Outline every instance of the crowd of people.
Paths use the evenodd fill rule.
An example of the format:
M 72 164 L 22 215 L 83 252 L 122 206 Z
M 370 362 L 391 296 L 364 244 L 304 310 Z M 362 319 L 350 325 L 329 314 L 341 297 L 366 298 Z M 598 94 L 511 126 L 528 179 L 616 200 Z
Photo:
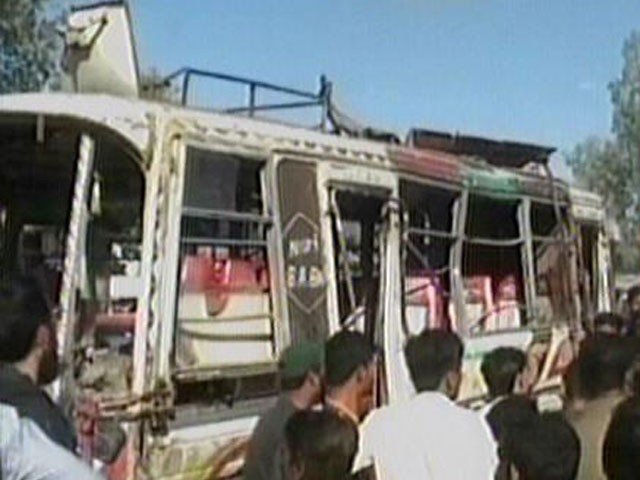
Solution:
M 262 416 L 249 443 L 244 472 L 245 480 L 388 479 L 477 480 L 632 480 L 640 477 L 640 286 L 628 293 L 629 318 L 608 312 L 597 315 L 577 349 L 577 354 L 564 374 L 564 409 L 546 412 L 537 402 L 527 353 L 516 348 L 500 347 L 483 357 L 480 370 L 488 391 L 485 406 L 475 411 L 456 404 L 462 377 L 463 343 L 454 332 L 428 329 L 408 340 L 403 353 L 416 394 L 406 401 L 374 409 L 374 393 L 377 383 L 377 353 L 362 333 L 343 331 L 335 334 L 324 344 L 299 344 L 285 351 L 280 364 L 283 392 L 276 406 Z
M 477 411 L 456 403 L 462 379 L 463 343 L 453 331 L 427 330 L 406 340 L 403 356 L 415 393 L 405 401 L 378 406 L 382 355 L 362 333 L 344 330 L 334 334 L 324 343 L 297 343 L 283 352 L 278 366 L 282 393 L 273 407 L 261 417 L 248 444 L 243 473 L 245 480 L 346 480 L 350 479 L 513 480 L 628 480 L 640 478 L 640 328 L 640 287 L 629 292 L 630 318 L 610 313 L 597 314 L 587 335 L 580 341 L 575 358 L 564 374 L 564 410 L 546 411 L 537 404 L 527 353 L 512 347 L 499 347 L 483 357 L 480 370 L 487 388 L 487 402 Z M 0 480 L 25 480 L 96 479 L 101 477 L 77 457 L 74 428 L 42 388 L 54 379 L 58 371 L 55 323 L 44 299 L 33 284 L 23 281 L 0 284 Z

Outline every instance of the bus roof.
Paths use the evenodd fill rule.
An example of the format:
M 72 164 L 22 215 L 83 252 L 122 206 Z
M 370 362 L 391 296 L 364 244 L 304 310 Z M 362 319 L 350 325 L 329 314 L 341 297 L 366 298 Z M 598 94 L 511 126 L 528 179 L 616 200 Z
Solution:
M 222 137 L 228 142 L 249 143 L 264 151 L 289 151 L 344 158 L 378 167 L 396 169 L 402 173 L 427 177 L 446 183 L 463 184 L 474 190 L 510 195 L 530 194 L 541 197 L 551 197 L 555 186 L 561 192 L 560 201 L 568 200 L 566 184 L 556 179 L 552 182 L 546 177 L 521 170 L 498 167 L 473 157 L 426 148 L 414 148 L 388 144 L 371 140 L 335 135 L 269 120 L 196 109 L 139 99 L 99 94 L 57 93 L 31 93 L 0 96 L 0 114 L 22 114 L 72 118 L 89 122 L 113 130 L 141 152 L 147 152 L 153 139 L 154 120 L 175 121 L 187 129 L 204 136 Z

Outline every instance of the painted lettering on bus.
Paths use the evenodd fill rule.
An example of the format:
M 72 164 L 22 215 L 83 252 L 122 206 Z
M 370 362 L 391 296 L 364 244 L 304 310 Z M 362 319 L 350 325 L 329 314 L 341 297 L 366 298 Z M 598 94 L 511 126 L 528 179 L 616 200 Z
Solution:
M 309 289 L 322 288 L 325 284 L 325 279 L 322 270 L 319 266 L 311 265 L 289 265 L 287 268 L 287 285 L 289 289 L 300 289 L 304 288 Z
M 316 254 L 319 252 L 319 244 L 318 235 L 314 234 L 312 238 L 291 239 L 288 243 L 288 255 L 289 259 L 294 259 L 305 255 Z

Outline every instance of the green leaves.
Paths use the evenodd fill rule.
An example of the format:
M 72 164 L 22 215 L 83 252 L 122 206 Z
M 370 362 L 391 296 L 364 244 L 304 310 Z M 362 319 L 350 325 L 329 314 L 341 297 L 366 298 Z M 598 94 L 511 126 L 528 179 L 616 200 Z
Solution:
M 624 64 L 620 77 L 613 80 L 609 85 L 613 110 L 612 127 L 613 137 L 609 139 L 589 138 L 575 147 L 573 151 L 565 154 L 566 163 L 571 169 L 576 179 L 582 186 L 603 196 L 609 213 L 616 219 L 622 235 L 622 245 L 618 252 L 619 269 L 637 271 L 640 266 L 640 245 L 638 241 L 640 237 L 640 32 L 634 30 L 624 42 L 623 53 Z
M 55 29 L 55 21 L 50 18 L 52 2 L 45 0 L 0 0 L 0 93 L 36 91 L 44 87 L 47 82 L 55 82 L 59 72 L 59 64 L 58 60 L 61 46 L 61 41 Z

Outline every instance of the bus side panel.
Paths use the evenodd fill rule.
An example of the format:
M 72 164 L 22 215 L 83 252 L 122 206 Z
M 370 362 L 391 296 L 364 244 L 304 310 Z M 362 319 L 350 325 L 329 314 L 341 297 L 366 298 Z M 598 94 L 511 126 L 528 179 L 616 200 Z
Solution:
M 326 298 L 327 292 L 326 273 L 323 268 L 321 244 L 320 212 L 316 178 L 316 165 L 302 161 L 286 159 L 278 165 L 277 171 L 281 224 L 284 247 L 285 279 L 287 294 L 287 305 L 289 316 L 291 340 L 292 344 L 308 341 L 324 341 L 328 336 L 329 328 Z

